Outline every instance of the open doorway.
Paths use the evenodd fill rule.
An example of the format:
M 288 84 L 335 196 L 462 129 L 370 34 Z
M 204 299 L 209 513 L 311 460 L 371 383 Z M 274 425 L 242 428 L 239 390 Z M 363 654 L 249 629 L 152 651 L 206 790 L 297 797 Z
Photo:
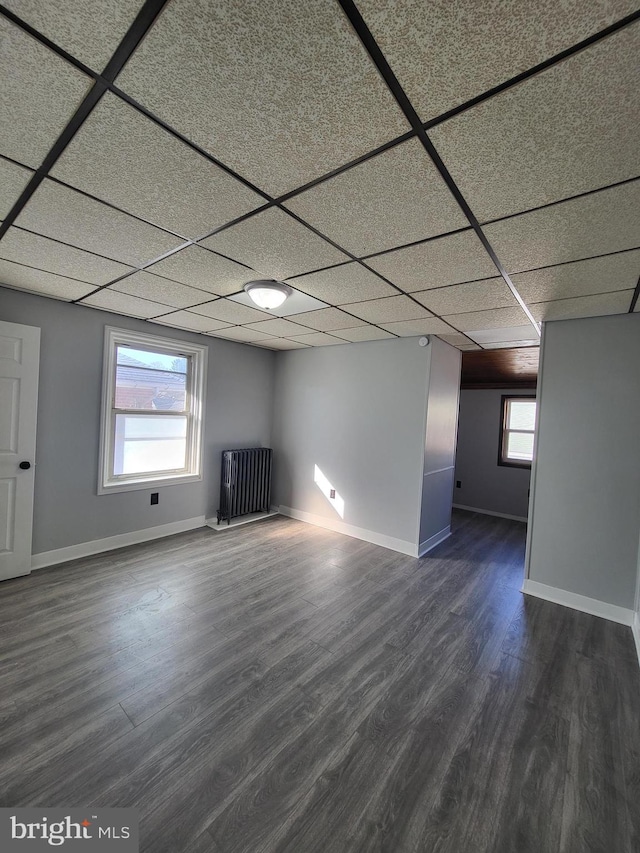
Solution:
M 464 352 L 462 363 L 459 420 L 453 499 L 454 507 L 527 522 L 535 419 L 539 346 Z

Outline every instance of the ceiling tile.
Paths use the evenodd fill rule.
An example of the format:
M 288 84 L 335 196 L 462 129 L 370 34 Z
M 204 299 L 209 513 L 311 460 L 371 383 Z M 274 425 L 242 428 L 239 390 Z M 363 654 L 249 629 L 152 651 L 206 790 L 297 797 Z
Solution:
M 309 348 L 307 345 L 299 342 L 282 338 L 271 338 L 266 340 L 263 342 L 257 342 L 257 346 L 268 349 L 275 350 L 288 350 Z
M 313 329 L 320 331 L 331 331 L 339 329 L 352 327 L 355 321 L 353 317 L 338 309 L 330 307 L 316 311 L 309 312 L 304 314 L 296 315 L 296 322 Z
M 637 5 L 633 0 L 594 0 L 588 3 L 576 0 L 559 3 L 554 0 L 514 3 L 482 3 L 477 0 L 451 0 L 447 2 L 427 3 L 417 0 L 359 0 L 358 7 L 416 109 L 424 120 L 432 118 L 509 79 L 595 33 L 634 11 Z
M 197 314 L 184 310 L 166 314 L 161 317 L 154 319 L 154 322 L 179 328 L 200 332 L 208 332 L 223 328 L 228 324 Z
M 0 257 L 16 262 L 100 286 L 130 271 L 131 267 L 24 230 L 11 226 L 0 243 Z
M 0 77 L 3 83 L 0 99 L 0 113 L 2 117 L 2 133 L 0 137 L 0 153 L 33 167 L 38 167 L 90 89 L 91 80 L 5 18 L 0 17 Z
M 294 0 L 248 4 L 243 0 L 172 0 L 117 79 L 116 84 L 205 149 L 273 195 L 280 194 L 321 175 L 408 130 L 409 126 L 338 5 L 317 0 L 301 4 Z
M 145 271 L 141 271 L 125 278 L 111 286 L 112 290 L 136 296 L 177 308 L 187 308 L 211 299 L 212 294 L 149 273 Z
M 308 346 L 324 346 L 344 344 L 347 342 L 345 341 L 321 332 L 316 332 L 316 333 L 301 335 L 293 337 L 291 340 L 306 344 Z
M 520 325 L 527 321 L 526 313 L 518 306 L 516 307 L 502 308 L 455 314 L 450 317 L 443 318 L 449 320 L 458 329 L 466 332 L 471 330 L 499 328 Z M 534 329 L 530 326 L 529 331 L 529 337 Z
M 470 230 L 462 233 L 440 238 L 371 258 L 367 262 L 370 266 L 407 292 L 418 291 L 490 277 L 496 273 L 496 269 L 474 231 Z
M 359 342 L 386 339 L 395 337 L 391 333 L 371 325 L 360 326 L 338 330 L 334 332 L 336 336 L 352 342 Z
M 483 230 L 502 262 L 511 273 L 622 250 L 640 247 L 640 217 L 636 214 L 640 206 L 640 180 L 485 226 Z
M 5 6 L 44 35 L 95 71 L 102 71 L 128 29 L 142 5 L 142 0 L 101 0 L 99 14 L 92 3 L 80 3 L 76 0 L 56 0 L 50 3 L 39 0 L 4 0 Z
M 221 299 L 195 307 L 192 311 L 232 324 L 244 324 L 268 319 L 271 315 L 257 309 L 242 305 L 227 299 Z
M 411 139 L 289 200 L 286 206 L 350 251 L 359 256 L 388 249 L 403 244 L 468 226 L 466 218 L 418 139 Z
M 203 245 L 249 266 L 266 276 L 282 279 L 301 273 L 347 261 L 347 256 L 279 209 L 272 208 L 201 242 Z
M 241 290 L 244 284 L 256 277 L 255 272 L 198 246 L 190 246 L 147 268 L 149 272 L 222 296 Z
M 525 302 L 541 302 L 613 291 L 618 291 L 635 287 L 640 273 L 640 250 L 585 260 L 514 275 L 512 281 Z
M 33 174 L 31 170 L 17 165 L 9 161 L 0 158 L 0 220 L 3 220 L 8 214 L 31 178 Z
M 52 170 L 54 176 L 76 187 L 157 225 L 192 239 L 201 237 L 215 228 L 263 204 L 265 200 L 113 94 L 107 93 L 77 133 Z
M 409 337 L 426 334 L 438 334 L 452 330 L 449 325 L 436 317 L 417 320 L 411 320 L 387 323 L 382 324 L 384 329 L 396 335 L 403 337 Z
M 248 342 L 269 341 L 273 340 L 272 336 L 263 332 L 246 327 L 236 326 L 219 331 L 215 331 L 213 334 L 214 337 L 220 337 L 231 340 Z
M 640 113 L 640 83 L 637 72 L 637 58 L 640 53 L 640 23 L 627 28 L 555 66 L 455 117 L 430 131 L 432 140 L 473 211 L 481 221 L 501 217 L 637 176 L 640 172 L 640 146 L 634 132 Z
M 520 348 L 525 346 L 534 347 L 540 347 L 540 340 L 536 338 L 537 339 L 528 339 L 513 341 L 488 342 L 483 345 L 485 349 L 506 349 L 516 347 Z
M 397 295 L 397 290 L 360 264 L 356 262 L 352 262 L 310 274 L 296 277 L 289 282 L 292 286 L 325 301 L 337 305 Z
M 181 241 L 175 237 L 65 187 L 45 179 L 38 188 L 16 220 L 17 225 L 86 250 L 101 254 L 134 266 L 140 265 L 175 247 Z
M 634 288 L 614 293 L 605 293 L 532 304 L 529 307 L 534 317 L 540 321 L 546 321 L 599 316 L 624 313 L 628 313 L 634 292 Z
M 457 347 L 469 344 L 469 340 L 466 336 L 462 334 L 452 333 L 444 333 L 437 336 L 445 342 Z
M 431 313 L 408 297 L 403 295 L 399 295 L 382 299 L 345 305 L 345 310 L 354 315 L 369 322 L 379 324 L 402 320 L 410 320 L 430 317 Z
M 301 313 L 326 307 L 326 303 L 298 291 L 294 290 L 288 297 L 282 305 L 274 309 L 269 310 L 269 314 L 274 316 L 281 317 L 290 316 Z M 245 291 L 231 296 L 230 299 L 243 305 L 255 308 L 255 304 L 251 298 Z
M 469 337 L 476 341 L 484 346 L 495 342 L 511 342 L 519 346 L 523 342 L 528 343 L 530 340 L 537 339 L 532 333 L 533 326 L 528 323 L 526 325 L 512 326 L 514 327 L 480 329 L 468 332 Z M 455 320 L 461 315 L 457 315 L 451 320 Z
M 166 313 L 170 310 L 169 306 L 108 289 L 104 289 L 83 300 L 82 304 L 125 315 L 140 317 L 145 319 Z
M 292 337 L 298 334 L 308 333 L 308 328 L 285 319 L 273 319 L 262 322 L 249 324 L 248 328 L 271 336 Z
M 436 314 L 443 315 L 480 310 L 489 308 L 510 307 L 519 305 L 514 296 L 502 278 L 489 279 L 420 292 L 412 293 L 415 298 Z
M 31 291 L 43 295 L 68 300 L 74 300 L 80 298 L 95 289 L 93 285 L 84 283 L 44 271 L 17 264 L 4 260 L 0 260 L 0 285 L 5 285 L 15 288 Z

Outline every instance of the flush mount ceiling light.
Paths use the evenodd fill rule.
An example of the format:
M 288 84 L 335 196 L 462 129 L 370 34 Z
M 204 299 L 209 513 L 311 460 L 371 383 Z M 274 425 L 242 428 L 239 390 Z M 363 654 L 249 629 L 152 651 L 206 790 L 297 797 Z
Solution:
M 291 288 L 284 284 L 273 280 L 258 280 L 247 283 L 243 288 L 257 306 L 265 310 L 272 310 L 282 305 L 289 295 L 293 292 Z

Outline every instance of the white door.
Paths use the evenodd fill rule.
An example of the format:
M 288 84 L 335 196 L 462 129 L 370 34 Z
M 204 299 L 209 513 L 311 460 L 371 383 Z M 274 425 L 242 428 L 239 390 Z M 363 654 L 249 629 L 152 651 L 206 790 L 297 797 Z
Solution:
M 30 573 L 35 463 L 36 426 L 40 336 L 39 328 L 0 321 L 0 581 Z

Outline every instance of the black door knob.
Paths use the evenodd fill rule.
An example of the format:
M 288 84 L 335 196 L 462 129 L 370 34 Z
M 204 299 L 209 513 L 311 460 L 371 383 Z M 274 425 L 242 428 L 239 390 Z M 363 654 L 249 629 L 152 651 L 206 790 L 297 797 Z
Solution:
M 19 468 L 23 470 L 29 470 L 32 464 L 28 461 L 21 461 L 23 462 L 19 463 Z

